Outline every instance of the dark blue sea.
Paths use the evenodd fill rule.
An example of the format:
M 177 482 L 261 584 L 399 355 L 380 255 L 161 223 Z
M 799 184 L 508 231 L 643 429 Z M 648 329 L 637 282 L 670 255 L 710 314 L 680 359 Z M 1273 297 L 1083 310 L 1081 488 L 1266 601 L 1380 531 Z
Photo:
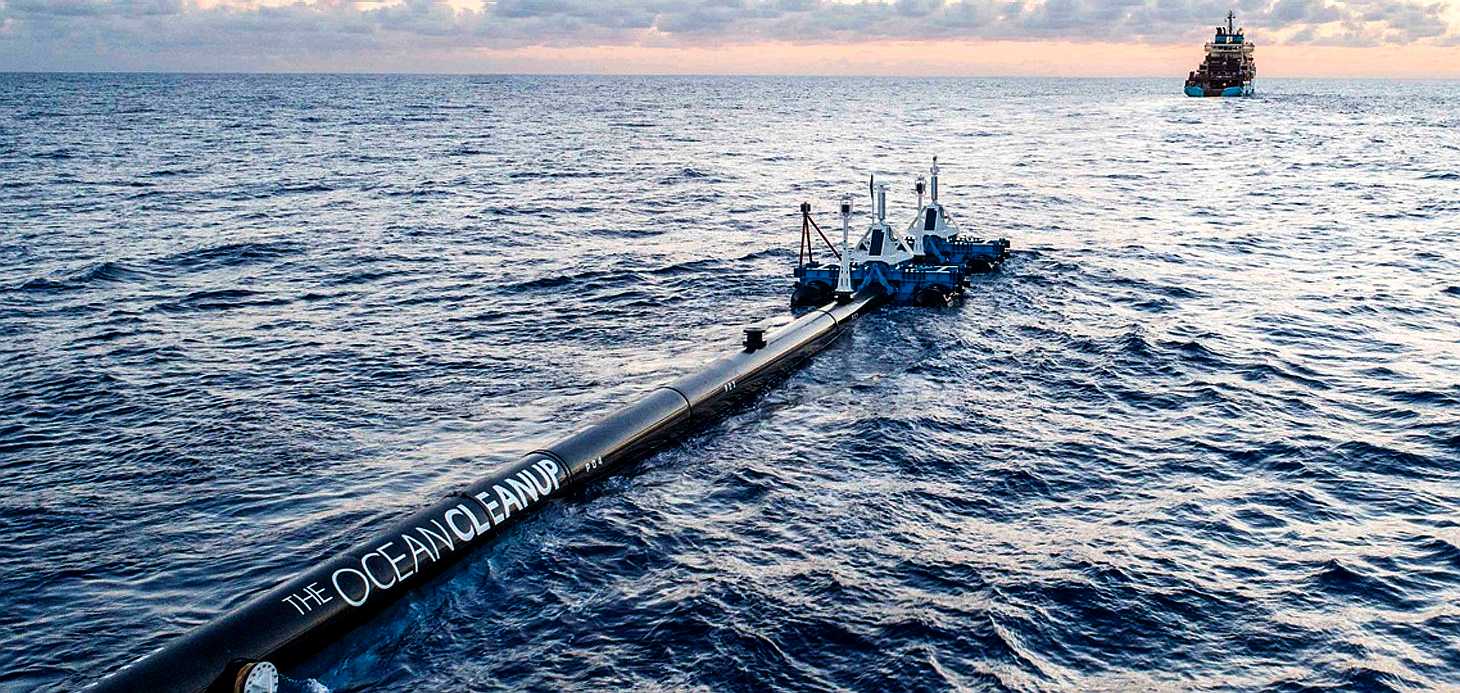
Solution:
M 1460 686 L 1460 83 L 1260 80 L 1254 100 L 1187 99 L 1173 80 L 1072 80 L 567 77 L 0 75 L 0 689 L 75 691 L 482 474 L 735 346 L 743 324 L 786 317 L 802 200 L 831 228 L 836 198 L 853 193 L 862 211 L 869 172 L 893 184 L 893 220 L 913 214 L 912 179 L 940 156 L 943 200 L 972 234 L 1010 238 L 1015 255 L 951 309 L 884 308 L 752 405 L 616 475 L 557 502 L 286 676 L 284 691 L 446 690 L 1414 690 Z

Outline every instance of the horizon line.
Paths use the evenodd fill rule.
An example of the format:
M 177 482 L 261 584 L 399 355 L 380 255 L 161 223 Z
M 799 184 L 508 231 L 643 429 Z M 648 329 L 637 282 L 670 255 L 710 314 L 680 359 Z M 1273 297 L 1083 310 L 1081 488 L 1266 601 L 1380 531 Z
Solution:
M 1185 80 L 1185 75 L 1165 75 L 1139 74 L 1106 76 L 1084 75 L 1062 75 L 1058 76 L 1005 74 L 969 75 L 947 74 L 900 74 L 878 73 L 855 74 L 748 72 L 739 73 L 607 72 L 543 72 L 405 71 L 354 70 L 336 71 L 302 70 L 223 70 L 196 71 L 186 70 L 94 70 L 0 69 L 2 75 L 164 75 L 187 76 L 422 76 L 497 77 L 610 77 L 699 78 L 752 78 L 859 79 L 1018 79 L 1041 80 Z M 1259 81 L 1274 80 L 1438 82 L 1460 82 L 1460 77 L 1367 76 L 1363 75 L 1329 76 L 1278 75 L 1261 77 Z

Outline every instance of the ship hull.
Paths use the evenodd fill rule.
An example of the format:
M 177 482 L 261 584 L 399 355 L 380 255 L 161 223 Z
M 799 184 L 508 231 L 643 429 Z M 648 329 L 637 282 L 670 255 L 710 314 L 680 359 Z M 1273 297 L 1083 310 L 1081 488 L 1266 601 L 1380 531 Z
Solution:
M 1207 88 L 1196 85 L 1189 85 L 1185 87 L 1185 95 L 1192 97 L 1233 97 L 1254 96 L 1254 90 L 1252 86 L 1235 86 L 1218 89 L 1214 88 Z

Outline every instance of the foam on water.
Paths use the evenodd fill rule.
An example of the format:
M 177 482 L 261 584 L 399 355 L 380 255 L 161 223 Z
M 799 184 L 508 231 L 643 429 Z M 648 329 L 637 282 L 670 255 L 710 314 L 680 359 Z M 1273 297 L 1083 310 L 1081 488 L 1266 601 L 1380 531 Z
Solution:
M 72 690 L 175 637 L 452 487 L 734 345 L 740 323 L 785 313 L 800 201 L 825 211 L 874 172 L 895 182 L 892 209 L 910 215 L 910 180 L 938 153 L 946 202 L 972 232 L 1011 237 L 1017 254 L 952 310 L 885 309 L 747 410 L 517 525 L 504 539 L 286 676 L 292 690 L 544 688 L 902 688 L 1437 687 L 1460 680 L 1460 202 L 1460 84 L 1262 81 L 1256 100 L 1187 100 L 1172 81 L 63 75 L 0 75 L 0 585 L 0 687 Z

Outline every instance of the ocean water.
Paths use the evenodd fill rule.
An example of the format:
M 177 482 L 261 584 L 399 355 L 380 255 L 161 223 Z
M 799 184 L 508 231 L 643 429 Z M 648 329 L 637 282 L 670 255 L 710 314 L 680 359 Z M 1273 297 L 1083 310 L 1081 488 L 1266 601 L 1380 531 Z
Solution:
M 1460 686 L 1460 83 L 1261 80 L 1255 100 L 1189 100 L 1175 80 L 1047 80 L 314 76 L 0 75 L 0 653 L 0 689 L 76 690 L 449 490 L 735 345 L 741 324 L 786 315 L 800 201 L 811 200 L 825 227 L 841 193 L 862 201 L 868 172 L 893 183 L 894 221 L 912 214 L 911 180 L 939 155 L 943 199 L 972 233 L 1010 238 L 1016 254 L 951 309 L 884 308 L 752 405 L 619 474 L 557 502 L 286 676 L 284 691 L 527 689 L 758 690 L 1421 689 Z

